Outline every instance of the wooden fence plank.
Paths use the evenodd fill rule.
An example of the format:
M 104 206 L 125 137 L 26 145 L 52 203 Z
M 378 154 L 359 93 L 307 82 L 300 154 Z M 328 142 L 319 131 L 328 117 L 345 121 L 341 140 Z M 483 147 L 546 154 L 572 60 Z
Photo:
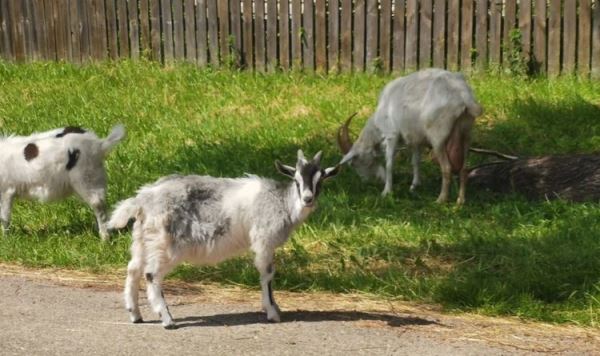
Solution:
M 206 0 L 197 0 L 196 3 L 195 15 L 196 25 L 196 43 L 197 61 L 198 65 L 202 67 L 208 64 L 208 52 L 207 33 L 207 29 Z
M 34 18 L 32 0 L 23 0 L 22 4 L 23 8 L 24 20 L 24 33 L 26 48 L 26 56 L 28 61 L 37 60 L 38 54 L 36 49 L 37 43 L 34 28 Z M 69 28 L 70 32 L 70 23 L 66 23 Z M 68 6 L 64 11 L 69 11 Z M 70 42 L 70 35 L 69 40 Z
M 548 55 L 547 59 L 548 67 L 548 74 L 553 75 L 557 75 L 560 73 L 561 65 L 561 14 L 562 0 L 550 0 L 549 7 L 548 36 Z
M 303 67 L 306 69 L 313 70 L 315 69 L 314 46 L 314 5 L 313 0 L 309 0 L 304 2 L 303 22 L 303 26 L 304 34 L 302 41 L 303 45 Z
M 419 31 L 419 68 L 430 67 L 432 63 L 431 58 L 432 46 L 431 42 L 432 38 L 432 29 L 433 13 L 432 0 L 421 0 Z
M 57 60 L 56 53 L 56 40 L 55 35 L 54 12 L 54 1 L 44 0 L 44 10 L 47 28 L 48 39 L 47 43 L 47 47 L 48 59 L 53 60 Z M 87 43 L 82 43 L 82 47 L 87 45 L 88 50 L 89 48 L 89 36 Z M 86 17 L 86 24 L 88 21 L 88 17 Z M 14 50 L 12 53 L 14 59 Z
M 105 60 L 107 57 L 107 49 L 106 26 L 106 21 L 105 23 L 106 16 L 104 4 L 104 0 L 94 0 L 92 1 L 94 12 L 93 20 L 92 22 L 93 26 L 91 30 L 92 40 L 92 52 L 94 59 L 99 60 Z
M 173 22 L 171 4 L 171 0 L 161 0 L 161 23 L 163 47 L 163 57 L 165 63 L 172 63 L 174 58 L 174 51 Z
M 184 7 L 184 22 L 185 44 L 185 60 L 192 63 L 196 63 L 197 59 L 196 47 L 195 30 L 195 15 L 194 0 L 185 0 Z
M 461 34 L 462 32 L 461 43 L 461 71 L 470 71 L 472 68 L 472 61 L 473 39 L 473 22 L 474 0 L 463 0 Z
M 91 2 L 83 1 L 78 3 L 80 4 L 79 11 L 81 30 L 80 40 L 81 40 L 80 46 L 80 50 L 82 62 L 87 62 L 92 60 L 92 40 L 91 35 L 93 16 L 93 10 Z M 46 19 L 47 23 L 52 20 L 48 17 L 48 13 L 46 13 Z M 50 31 L 50 27 L 48 30 Z
M 340 39 L 340 69 L 343 71 L 350 71 L 352 67 L 352 0 L 342 0 L 341 7 Z
M 353 47 L 353 67 L 355 71 L 364 71 L 365 67 L 365 0 L 355 0 L 354 5 L 354 18 Z
M 149 0 L 150 14 L 150 31 L 152 51 L 152 59 L 159 61 L 163 60 L 162 56 L 163 52 L 162 48 L 161 33 L 160 4 L 160 0 Z
M 504 20 L 503 35 L 503 44 L 502 48 L 503 56 L 503 63 L 506 68 L 510 64 L 506 59 L 506 57 L 511 50 L 512 52 L 512 45 L 511 40 L 512 32 L 515 28 L 516 24 L 516 0 L 505 0 L 504 10 L 505 14 Z
M 502 0 L 491 0 L 490 2 L 489 15 L 490 13 L 489 42 L 489 62 L 497 65 L 501 65 L 501 52 L 502 30 L 502 21 L 503 5 Z
M 327 34 L 326 11 L 326 0 L 316 0 L 315 7 L 315 59 L 316 69 L 321 72 L 326 71 L 327 67 Z
M 109 58 L 115 60 L 119 58 L 118 42 L 117 19 L 117 10 L 116 6 L 115 1 L 111 0 L 107 0 L 105 6 L 106 4 L 106 15 L 107 37 L 107 45 Z M 71 1 L 71 4 L 76 3 L 76 1 Z
M 591 47 L 591 0 L 580 0 L 579 17 L 578 42 L 578 73 L 582 76 L 589 76 L 589 71 Z
M 12 41 L 10 33 L 10 22 L 9 7 L 8 0 L 0 0 L 0 57 L 6 60 L 14 60 L 11 44 L 12 44 Z
M 400 72 L 404 71 L 405 57 L 405 5 L 404 1 L 397 1 L 394 6 L 393 30 L 392 57 L 392 70 L 395 72 Z
M 147 58 L 149 58 L 151 47 L 150 22 L 150 15 L 149 0 L 139 0 L 139 17 L 140 23 L 139 27 L 140 31 L 140 47 L 141 55 Z M 111 1 L 107 1 L 107 3 Z
M 532 5 L 531 0 L 519 0 L 519 29 L 521 33 L 522 54 L 524 61 L 529 64 L 532 60 Z
M 139 59 L 140 43 L 139 18 L 138 4 L 136 0 L 129 0 L 128 3 L 129 34 L 130 42 L 130 50 L 131 58 L 135 59 Z
M 232 38 L 232 47 L 231 47 L 233 63 L 236 67 L 241 67 L 242 41 L 241 14 L 241 4 L 240 0 L 230 0 L 230 30 Z
M 253 27 L 253 0 L 244 0 L 242 8 L 243 16 L 243 56 L 243 63 L 246 68 L 250 69 L 254 69 L 254 51 L 253 40 L 254 36 Z
M 563 20 L 564 24 L 563 29 L 563 72 L 566 73 L 571 74 L 575 71 L 576 57 L 577 31 L 577 5 L 576 1 L 565 1 L 564 6 L 564 16 Z
M 475 34 L 476 40 L 476 51 L 477 49 L 476 64 L 478 69 L 482 69 L 486 68 L 487 61 L 488 55 L 488 35 L 487 31 L 488 21 L 488 0 L 477 0 L 476 11 L 476 30 Z
M 545 72 L 547 63 L 546 56 L 546 0 L 536 0 L 535 3 L 534 30 L 534 52 L 536 70 L 543 72 Z
M 459 50 L 460 46 L 459 42 L 460 24 L 460 0 L 449 0 L 448 7 L 447 34 L 447 68 L 454 71 L 459 69 Z
M 379 33 L 379 57 L 381 61 L 382 68 L 386 73 L 391 71 L 392 66 L 391 61 L 392 39 L 391 35 L 392 31 L 392 0 L 381 0 L 381 5 Z
M 432 43 L 433 49 L 433 66 L 439 68 L 445 68 L 445 58 L 446 36 L 446 0 L 435 0 L 434 4 L 433 23 L 433 39 Z
M 121 0 L 117 0 L 116 4 L 117 4 L 118 31 L 119 50 L 119 54 L 121 58 L 127 58 L 130 56 L 129 33 L 128 26 L 127 5 L 126 1 Z M 168 1 L 164 1 L 162 5 L 168 5 Z
M 413 71 L 417 69 L 418 63 L 418 44 L 419 46 L 418 37 L 419 32 L 418 21 L 419 12 L 418 9 L 418 0 L 407 0 L 406 9 L 406 60 L 405 67 L 406 71 Z
M 265 5 L 264 0 L 255 0 L 255 26 L 254 30 L 255 36 L 255 69 L 259 71 L 265 71 Z
M 208 33 L 209 48 L 210 62 L 212 66 L 217 67 L 220 65 L 219 55 L 218 23 L 214 19 L 218 19 L 217 4 L 217 0 L 208 0 L 207 5 L 207 11 Z
M 592 14 L 593 18 L 592 19 L 592 53 L 591 72 L 592 78 L 596 79 L 600 79 L 600 1 L 596 0 L 594 6 Z
M 278 36 L 277 21 L 278 14 L 277 7 L 277 0 L 267 0 L 267 29 L 266 34 L 267 56 L 267 67 L 268 71 L 272 72 L 276 70 L 278 63 L 277 59 L 278 41 L 277 34 Z
M 43 1 L 36 1 L 34 6 L 35 28 L 36 35 L 37 41 L 37 50 L 39 54 L 38 60 L 48 60 L 47 47 L 47 43 L 48 39 L 47 32 L 47 28 L 44 10 Z M 0 43 L 2 42 L 2 30 L 0 27 Z M 0 44 L 0 51 L 2 51 L 2 45 Z M 76 30 L 80 33 L 79 29 Z M 2 10 L 0 7 L 0 13 Z M 5 2 L 4 0 L 0 2 Z
M 171 0 L 172 17 L 173 25 L 173 33 L 174 59 L 180 61 L 185 59 L 185 40 L 184 25 L 183 5 L 183 1 L 179 0 Z
M 77 1 L 69 1 L 69 39 L 71 43 L 72 53 L 72 61 L 79 64 L 82 60 L 81 49 L 81 39 L 80 41 L 81 33 L 81 27 L 79 5 Z
M 335 72 L 339 71 L 340 63 L 339 55 L 340 37 L 340 7 L 340 0 L 328 0 L 328 35 L 327 33 L 328 40 L 328 68 L 329 72 Z
M 279 27 L 279 62 L 282 69 L 287 70 L 290 68 L 290 7 L 289 0 L 280 0 Z
M 229 49 L 229 10 L 228 1 L 220 0 L 218 3 L 218 12 L 219 34 L 220 60 L 222 64 L 226 61 L 229 61 L 230 50 Z
M 367 70 L 371 71 L 376 68 L 376 61 L 378 54 L 378 20 L 378 0 L 367 0 L 366 15 L 366 66 Z
M 295 68 L 302 68 L 302 36 L 301 32 L 302 24 L 302 5 L 301 0 L 292 0 L 292 4 L 291 29 L 291 42 L 292 66 Z
M 21 5 L 21 0 L 11 0 L 9 4 L 9 16 L 11 20 L 10 22 L 11 28 L 10 28 L 12 44 L 12 50 L 14 54 L 14 57 L 17 62 L 21 62 L 25 60 L 25 44 L 23 30 L 23 21 Z

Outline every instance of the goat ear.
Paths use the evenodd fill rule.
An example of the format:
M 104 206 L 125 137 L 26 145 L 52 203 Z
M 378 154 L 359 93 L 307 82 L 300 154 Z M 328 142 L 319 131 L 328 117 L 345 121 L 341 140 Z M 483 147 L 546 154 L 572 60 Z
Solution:
M 339 173 L 341 169 L 341 165 L 338 164 L 337 166 L 331 167 L 325 169 L 323 174 L 321 178 L 321 180 L 325 180 L 331 178 L 335 176 Z
M 350 150 L 342 159 L 339 163 L 338 165 L 342 165 L 352 160 L 356 155 L 355 151 L 354 150 Z
M 278 172 L 288 177 L 293 178 L 294 178 L 296 170 L 294 167 L 289 166 L 282 163 L 278 160 L 276 160 L 275 163 L 276 168 Z
M 320 163 L 320 162 L 322 155 L 322 151 L 320 151 L 316 153 L 312 160 L 315 164 L 319 165 Z

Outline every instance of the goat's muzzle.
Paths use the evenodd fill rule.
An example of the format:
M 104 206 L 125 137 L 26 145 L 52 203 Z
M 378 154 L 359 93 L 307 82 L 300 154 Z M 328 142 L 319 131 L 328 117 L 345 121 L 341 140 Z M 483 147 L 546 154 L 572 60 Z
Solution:
M 354 113 L 348 117 L 344 124 L 342 124 L 338 130 L 337 135 L 337 139 L 339 147 L 343 154 L 347 154 L 351 149 L 353 144 L 350 138 L 349 133 L 349 125 L 354 116 L 358 113 Z

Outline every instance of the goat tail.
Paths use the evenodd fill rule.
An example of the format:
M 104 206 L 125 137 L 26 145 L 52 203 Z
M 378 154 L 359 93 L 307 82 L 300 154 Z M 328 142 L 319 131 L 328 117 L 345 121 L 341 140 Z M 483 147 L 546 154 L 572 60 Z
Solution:
M 108 137 L 102 140 L 101 147 L 105 154 L 109 152 L 114 146 L 124 139 L 126 135 L 126 131 L 124 125 L 118 124 L 113 127 Z
M 136 218 L 141 208 L 137 203 L 135 197 L 121 201 L 113 212 L 107 225 L 109 229 L 121 229 L 127 225 L 130 219 Z

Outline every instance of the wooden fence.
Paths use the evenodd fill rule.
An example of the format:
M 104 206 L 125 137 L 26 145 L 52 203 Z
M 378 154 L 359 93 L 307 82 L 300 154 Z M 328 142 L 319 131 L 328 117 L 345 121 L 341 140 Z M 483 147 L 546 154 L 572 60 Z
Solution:
M 551 74 L 570 73 L 600 77 L 600 0 L 0 0 L 0 57 L 10 61 L 62 60 L 78 63 L 96 60 L 145 57 L 167 63 L 175 61 L 189 61 L 201 66 L 233 65 L 263 71 L 294 68 L 324 71 L 360 71 L 378 69 L 385 71 L 406 71 L 432 66 L 466 71 L 491 66 L 509 66 L 524 61 L 541 71 Z

